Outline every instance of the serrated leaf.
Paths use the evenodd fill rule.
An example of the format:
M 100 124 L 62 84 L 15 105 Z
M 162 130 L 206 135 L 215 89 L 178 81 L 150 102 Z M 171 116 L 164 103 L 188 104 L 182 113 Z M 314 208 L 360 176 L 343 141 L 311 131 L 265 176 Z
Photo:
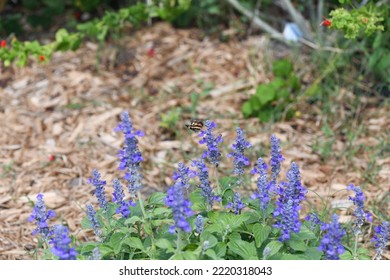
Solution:
M 217 238 L 215 236 L 208 232 L 203 232 L 200 236 L 201 247 L 206 240 L 208 243 L 208 247 L 206 248 L 211 248 L 215 246 L 218 242 Z
M 105 244 L 103 244 L 98 246 L 100 252 L 103 258 L 104 257 L 110 255 L 113 253 L 114 253 L 113 248 Z
M 271 227 L 266 225 L 266 226 L 259 224 L 255 224 L 252 229 L 255 239 L 255 244 L 258 249 L 262 244 L 268 237 L 271 231 Z
M 213 260 L 221 260 L 221 258 L 219 258 L 215 251 L 211 249 L 209 249 L 205 251 L 204 254 L 205 255 L 212 259 Z
M 241 240 L 230 240 L 227 245 L 229 249 L 230 250 L 241 257 L 245 260 L 256 260 L 258 259 L 256 249 L 254 242 L 249 243 L 249 242 Z
M 124 223 L 126 225 L 132 225 L 141 220 L 141 218 L 137 216 L 133 216 L 131 217 L 126 219 Z

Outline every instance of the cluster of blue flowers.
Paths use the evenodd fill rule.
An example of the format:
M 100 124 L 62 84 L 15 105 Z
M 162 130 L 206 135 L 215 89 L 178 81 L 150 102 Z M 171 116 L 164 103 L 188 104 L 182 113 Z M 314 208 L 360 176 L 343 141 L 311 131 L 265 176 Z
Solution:
M 301 208 L 300 204 L 305 198 L 307 191 L 301 184 L 300 172 L 297 164 L 293 162 L 290 169 L 287 173 L 287 182 L 282 182 L 277 191 L 279 197 L 276 202 L 276 208 L 274 212 L 274 216 L 277 220 L 273 227 L 277 228 L 281 228 L 282 234 L 279 240 L 282 241 L 286 241 L 290 239 L 290 234 L 293 232 L 298 233 L 300 230 L 301 224 L 299 220 L 299 212 Z
M 94 169 L 92 173 L 92 178 L 88 178 L 88 183 L 93 185 L 95 188 L 95 194 L 97 198 L 99 203 L 99 207 L 103 209 L 105 211 L 107 211 L 108 205 L 108 203 L 105 195 L 105 191 L 106 181 L 102 180 L 100 180 L 101 176 L 101 175 L 98 170 Z
M 130 195 L 135 198 L 136 193 L 142 189 L 142 177 L 140 164 L 143 160 L 142 154 L 139 150 L 138 145 L 138 139 L 135 137 L 143 137 L 144 133 L 139 130 L 136 131 L 133 127 L 133 125 L 128 113 L 127 111 L 122 114 L 122 121 L 115 129 L 116 132 L 122 131 L 125 137 L 124 146 L 122 150 L 120 150 L 119 155 L 120 160 L 119 169 L 122 170 L 127 170 L 124 178 L 128 183 L 127 185 Z
M 357 206 L 354 212 L 355 219 L 354 222 L 354 230 L 355 234 L 360 234 L 361 232 L 361 228 L 365 221 L 369 221 L 372 222 L 372 214 L 364 210 L 364 202 L 365 198 L 363 193 L 360 187 L 356 187 L 352 184 L 351 183 L 348 187 L 347 185 L 347 190 L 351 190 L 355 192 L 355 197 L 349 197 L 349 200 L 353 201 L 353 204 Z
M 167 206 L 171 208 L 173 213 L 174 225 L 170 226 L 169 231 L 171 234 L 175 233 L 175 229 L 182 230 L 186 232 L 191 232 L 191 227 L 187 219 L 194 214 L 191 208 L 191 203 L 185 195 L 186 184 L 187 184 L 186 180 L 190 175 L 189 171 L 185 174 L 181 174 L 181 176 L 174 176 L 176 179 L 173 185 L 168 189 L 166 198 L 164 200 Z M 190 170 L 182 166 L 180 170 Z M 185 178 L 184 180 L 181 178 Z
M 43 194 L 38 194 L 37 197 L 37 201 L 31 215 L 28 220 L 29 222 L 33 222 L 35 219 L 35 223 L 37 227 L 33 230 L 32 234 L 35 235 L 35 234 L 39 234 L 43 240 L 47 240 L 51 235 L 52 237 L 53 232 L 50 228 L 47 222 L 47 220 L 55 217 L 56 215 L 54 211 L 50 210 L 46 211 L 46 207 L 43 198 Z
M 260 207 L 263 212 L 268 208 L 269 203 L 271 199 L 270 189 L 270 185 L 268 181 L 268 175 L 267 171 L 268 167 L 267 165 L 262 158 L 259 158 L 256 165 L 251 172 L 252 175 L 257 174 L 259 175 L 257 182 L 257 188 L 258 188 L 257 192 L 252 195 L 251 198 L 254 199 L 258 199 L 260 204 Z
M 226 156 L 231 157 L 233 157 L 234 162 L 233 160 L 234 168 L 233 173 L 239 176 L 243 175 L 244 173 L 244 167 L 250 165 L 249 158 L 245 156 L 244 155 L 245 150 L 251 147 L 251 144 L 247 141 L 245 139 L 245 135 L 244 131 L 240 128 L 238 126 L 237 131 L 237 136 L 236 141 L 232 146 L 232 152 L 231 152 Z
M 290 240 L 292 233 L 299 233 L 301 228 L 299 213 L 307 192 L 306 188 L 301 184 L 301 178 L 298 165 L 293 161 L 286 175 L 286 181 L 278 182 L 281 164 L 284 159 L 281 154 L 280 141 L 276 136 L 272 134 L 271 141 L 270 177 L 268 173 L 268 166 L 262 158 L 258 158 L 256 165 L 251 171 L 251 175 L 258 175 L 257 182 L 257 191 L 250 197 L 258 201 L 265 223 L 266 211 L 271 209 L 270 204 L 272 197 L 277 195 L 273 215 L 275 219 L 274 228 L 280 229 L 279 241 L 284 242 Z M 200 132 L 200 144 L 206 144 L 207 148 L 200 159 L 192 160 L 192 165 L 196 170 L 192 170 L 181 162 L 172 177 L 174 181 L 168 190 L 163 202 L 172 210 L 173 224 L 169 226 L 168 232 L 172 234 L 182 231 L 191 232 L 190 218 L 194 215 L 191 203 L 187 196 L 191 179 L 197 176 L 199 180 L 199 188 L 208 208 L 212 209 L 215 201 L 220 202 L 222 198 L 213 192 L 209 177 L 209 170 L 204 159 L 217 168 L 220 162 L 221 154 L 218 147 L 223 140 L 221 135 L 217 136 L 213 134 L 216 124 L 209 120 L 205 122 L 206 129 Z M 141 162 L 143 158 L 138 146 L 138 141 L 136 137 L 143 137 L 143 132 L 134 130 L 129 114 L 126 112 L 122 114 L 122 121 L 115 130 L 122 131 L 125 137 L 124 148 L 119 152 L 120 162 L 119 169 L 126 172 L 124 177 L 130 194 L 130 199 L 125 201 L 125 194 L 121 183 L 116 177 L 113 181 L 112 206 L 116 205 L 116 214 L 120 214 L 123 218 L 127 218 L 131 215 L 130 208 L 136 206 L 132 199 L 142 188 Z M 51 246 L 51 252 L 60 259 L 76 259 L 77 252 L 71 245 L 68 228 L 62 225 L 55 225 L 52 229 L 48 224 L 48 220 L 54 217 L 55 213 L 51 210 L 47 211 L 43 199 L 43 195 L 39 194 L 29 221 L 37 225 L 32 234 L 39 234 L 43 240 L 48 241 Z M 310 213 L 305 219 L 313 231 L 319 228 L 323 234 L 318 250 L 322 251 L 326 259 L 333 260 L 339 259 L 345 250 L 341 242 L 346 233 L 338 221 L 338 216 L 334 214 L 329 223 L 322 222 L 316 213 Z M 245 138 L 245 134 L 241 128 L 237 128 L 237 136 L 228 157 L 233 157 L 234 169 L 233 173 L 241 179 L 245 172 L 245 167 L 250 165 L 249 158 L 243 154 L 251 145 Z M 355 197 L 349 197 L 356 207 L 354 214 L 354 231 L 356 235 L 360 234 L 362 225 L 367 221 L 372 221 L 372 215 L 364 210 L 364 195 L 360 188 L 351 184 L 346 188 L 355 192 Z M 92 173 L 92 177 L 87 182 L 95 187 L 95 192 L 101 211 L 106 214 L 109 206 L 105 194 L 106 181 L 102 180 L 99 171 L 95 169 Z M 389 238 L 389 222 L 384 222 L 375 228 L 375 235 L 372 240 L 377 252 L 376 258 L 380 259 Z M 87 205 L 87 217 L 96 236 L 102 238 L 101 226 L 96 212 L 92 205 Z M 245 206 L 239 193 L 234 190 L 234 195 L 226 205 L 235 215 L 239 215 Z M 199 235 L 203 233 L 205 228 L 205 218 L 199 214 L 194 220 L 194 231 Z M 90 259 L 101 259 L 101 254 L 97 246 L 91 254 Z M 272 250 L 266 246 L 263 256 L 266 259 Z M 208 248 L 209 244 L 206 240 L 203 245 L 203 251 Z
M 344 253 L 346 249 L 342 246 L 341 242 L 346 232 L 345 231 L 338 222 L 338 216 L 334 213 L 332 217 L 330 223 L 322 223 L 321 228 L 324 233 L 323 237 L 322 237 L 320 245 L 318 249 L 324 253 L 327 260 L 338 260 L 340 255 Z
M 374 244 L 376 250 L 376 254 L 375 258 L 379 260 L 381 257 L 384 249 L 386 245 L 389 240 L 390 232 L 389 222 L 383 220 L 382 224 L 375 227 L 375 234 L 372 240 Z
M 77 253 L 75 249 L 70 246 L 71 240 L 68 234 L 68 228 L 62 225 L 55 225 L 51 228 L 46 221 L 51 218 L 55 217 L 55 212 L 51 210 L 46 212 L 46 207 L 43 198 L 43 194 L 37 194 L 37 201 L 30 217 L 29 220 L 31 222 L 35 220 L 37 227 L 32 233 L 34 235 L 39 234 L 43 241 L 48 242 L 51 246 L 51 252 L 55 255 L 61 260 L 71 260 L 76 259 Z
M 206 144 L 207 146 L 207 150 L 205 150 L 202 156 L 202 158 L 206 158 L 216 167 L 218 167 L 220 160 L 221 154 L 219 150 L 218 145 L 223 142 L 222 135 L 214 136 L 213 134 L 213 130 L 217 127 L 215 123 L 209 120 L 205 121 L 206 130 L 202 130 L 199 134 L 200 135 L 198 136 L 203 138 L 198 142 L 201 144 Z
M 201 189 L 202 196 L 204 197 L 210 208 L 211 207 L 213 206 L 214 201 L 218 201 L 217 202 L 221 201 L 221 198 L 213 193 L 209 179 L 209 176 L 208 169 L 203 159 L 199 159 L 201 160 L 194 160 L 193 162 L 193 166 L 197 168 L 197 174 L 199 178 L 200 182 L 199 188 Z

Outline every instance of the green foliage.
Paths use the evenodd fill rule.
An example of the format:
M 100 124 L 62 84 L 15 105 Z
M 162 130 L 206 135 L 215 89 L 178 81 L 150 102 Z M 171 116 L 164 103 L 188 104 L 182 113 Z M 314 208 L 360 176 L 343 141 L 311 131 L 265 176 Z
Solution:
M 300 88 L 300 83 L 299 78 L 295 75 L 292 63 L 288 60 L 282 59 L 273 63 L 273 73 L 275 77 L 269 84 L 260 84 L 256 89 L 256 93 L 250 97 L 250 99 L 243 104 L 242 111 L 245 118 L 254 117 L 258 117 L 261 121 L 266 122 L 272 120 L 280 120 L 284 114 L 288 118 L 292 117 L 295 112 L 291 109 L 286 109 L 291 102 L 295 99 L 294 97 Z
M 166 113 L 161 114 L 161 118 L 160 127 L 161 127 L 170 131 L 175 134 L 177 130 L 175 128 L 177 127 L 177 123 L 179 122 L 182 111 L 182 109 L 180 108 L 175 108 L 173 109 L 172 109 L 165 114 Z
M 380 24 L 384 19 L 378 15 L 375 11 L 372 11 L 365 7 L 364 7 L 360 9 L 353 9 L 349 11 L 343 8 L 339 8 L 334 10 L 330 12 L 331 20 L 332 23 L 330 27 L 331 28 L 342 30 L 344 33 L 346 38 L 354 39 L 363 31 L 365 35 L 370 35 L 376 31 L 384 31 L 384 26 Z

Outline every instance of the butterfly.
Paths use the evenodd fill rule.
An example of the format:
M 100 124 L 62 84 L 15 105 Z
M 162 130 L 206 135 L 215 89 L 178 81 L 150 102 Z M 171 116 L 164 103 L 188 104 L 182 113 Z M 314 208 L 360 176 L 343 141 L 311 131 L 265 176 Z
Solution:
M 190 123 L 191 124 L 186 124 L 185 126 L 191 130 L 195 132 L 196 132 L 200 131 L 203 127 L 204 125 L 203 121 L 202 121 L 198 119 L 192 119 Z

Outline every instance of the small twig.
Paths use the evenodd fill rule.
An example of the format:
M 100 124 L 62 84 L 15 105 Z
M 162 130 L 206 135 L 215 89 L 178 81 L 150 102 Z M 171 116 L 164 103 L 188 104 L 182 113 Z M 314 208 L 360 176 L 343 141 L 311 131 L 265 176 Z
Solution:
M 255 14 L 244 7 L 236 0 L 224 0 L 227 2 L 237 10 L 247 17 L 249 18 L 253 18 L 253 24 L 255 25 L 262 30 L 270 34 L 273 38 L 278 40 L 289 45 L 292 44 L 286 40 L 283 36 L 283 34 L 278 31 L 259 18 L 255 16 Z
M 247 32 L 247 36 L 250 36 L 252 32 L 253 26 L 254 17 L 258 17 L 259 11 L 258 11 L 260 7 L 261 0 L 257 0 L 255 4 L 253 15 L 249 26 Z

